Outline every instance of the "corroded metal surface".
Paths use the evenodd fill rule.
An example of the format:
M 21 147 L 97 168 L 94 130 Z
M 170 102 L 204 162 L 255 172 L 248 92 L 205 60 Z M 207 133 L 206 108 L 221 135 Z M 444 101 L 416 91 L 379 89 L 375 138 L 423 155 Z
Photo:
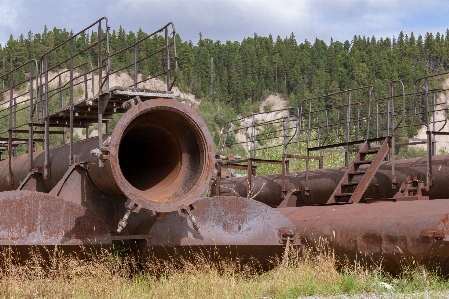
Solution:
M 346 167 L 310 170 L 307 186 L 305 172 L 293 172 L 285 175 L 286 185 L 286 190 L 299 190 L 297 197 L 297 206 L 308 205 L 325 204 L 339 182 L 346 172 Z M 282 174 L 276 175 L 268 175 L 253 177 L 251 181 L 253 193 L 252 198 L 265 203 L 273 207 L 279 206 L 283 200 L 282 195 Z M 423 193 L 432 199 L 447 198 L 447 183 L 449 180 L 449 155 L 441 155 L 432 157 L 432 169 L 433 183 L 429 191 Z M 396 181 L 400 184 L 409 176 L 418 176 L 423 180 L 426 176 L 426 158 L 415 158 L 395 161 L 395 171 Z M 380 166 L 371 183 L 378 191 L 380 197 L 392 198 L 398 190 L 392 188 L 393 183 L 392 178 L 392 162 L 384 162 Z M 222 180 L 220 190 L 222 195 L 247 196 L 247 178 L 231 178 Z M 364 194 L 374 198 L 378 195 L 372 194 Z M 210 193 L 215 194 L 215 187 L 212 187 Z M 360 169 L 365 171 L 366 167 L 361 166 Z M 306 187 L 308 187 L 308 195 L 306 195 Z
M 43 193 L 27 191 L 0 192 L 0 245 L 104 245 L 111 244 L 110 233 L 106 223 L 93 212 L 81 206 L 65 201 L 58 197 Z
M 339 256 L 359 259 L 363 257 L 368 261 L 382 261 L 383 266 L 390 270 L 397 268 L 404 257 L 413 257 L 418 262 L 434 267 L 437 262 L 444 272 L 449 273 L 449 201 L 444 199 L 422 201 L 418 200 L 409 202 L 388 202 L 365 204 L 314 206 L 310 206 L 294 208 L 282 208 L 276 209 L 293 222 L 304 243 L 315 244 L 326 238 Z
M 222 196 L 198 199 L 193 205 L 193 209 L 188 212 L 180 211 L 165 214 L 150 227 L 142 225 L 142 229 L 137 231 L 141 234 L 147 236 L 147 246 L 177 246 L 236 245 L 284 245 L 284 240 L 282 234 L 293 234 L 295 227 L 284 215 L 259 202 L 247 198 Z M 292 242 L 298 241 L 292 236 Z M 188 213 L 192 214 L 193 219 Z
M 91 151 L 98 148 L 98 138 L 93 138 L 73 144 L 73 149 L 77 158 L 88 170 L 88 175 L 94 186 L 106 194 L 117 196 L 125 196 L 140 207 L 165 212 L 179 209 L 193 202 L 207 190 L 213 171 L 213 145 L 212 138 L 203 120 L 189 106 L 170 99 L 154 99 L 132 105 L 119 121 L 113 134 L 102 136 L 106 140 L 105 147 L 101 149 L 106 154 L 101 156 L 104 160 L 104 167 L 100 167 L 98 157 L 92 156 Z M 46 190 L 52 190 L 66 174 L 69 168 L 67 161 L 69 146 L 63 146 L 50 150 L 51 178 L 41 180 Z M 7 185 L 8 161 L 0 161 L 0 189 L 4 191 L 17 189 L 19 185 L 27 176 L 28 155 L 12 159 L 12 169 L 15 185 Z M 41 172 L 44 167 L 44 155 L 42 151 L 34 155 L 34 164 Z M 66 199 L 78 203 L 80 198 L 70 198 L 70 193 L 66 193 Z M 82 186 L 74 186 L 71 188 L 79 188 Z
M 265 269 L 270 268 L 270 258 L 281 255 L 284 251 L 287 240 L 294 245 L 300 245 L 299 237 L 295 232 L 295 226 L 285 216 L 262 203 L 246 198 L 229 196 L 202 198 L 197 200 L 193 205 L 194 210 L 172 212 L 157 216 L 148 217 L 141 225 L 137 232 L 143 239 L 135 241 L 139 254 L 142 258 L 155 257 L 162 259 L 170 259 L 177 258 L 189 260 L 197 258 L 196 253 L 209 260 L 236 259 L 240 261 L 248 262 L 256 260 Z
M 108 147 L 110 165 L 114 179 L 121 191 L 132 201 L 139 205 L 156 211 L 165 212 L 175 211 L 192 203 L 207 191 L 212 176 L 214 165 L 213 161 L 214 152 L 212 138 L 204 121 L 187 105 L 168 99 L 156 99 L 134 104 L 117 124 L 112 136 Z M 93 177 L 93 182 L 97 185 Z

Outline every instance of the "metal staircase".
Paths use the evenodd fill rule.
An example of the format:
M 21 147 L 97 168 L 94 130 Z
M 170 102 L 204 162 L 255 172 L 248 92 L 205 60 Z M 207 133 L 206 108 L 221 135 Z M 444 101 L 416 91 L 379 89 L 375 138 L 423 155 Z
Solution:
M 138 40 L 132 45 L 112 53 L 109 46 L 110 27 L 107 18 L 103 17 L 47 52 L 39 59 L 32 59 L 10 70 L 5 69 L 5 61 L 3 61 L 3 69 L 4 73 L 0 73 L 0 158 L 9 160 L 7 184 L 14 185 L 11 162 L 14 157 L 27 153 L 29 157 L 28 170 L 34 173 L 34 155 L 39 151 L 44 150 L 44 167 L 40 170 L 45 178 L 51 178 L 49 148 L 68 143 L 70 150 L 68 162 L 70 166 L 77 160 L 73 153 L 74 133 L 75 128 L 85 129 L 83 136 L 89 137 L 89 127 L 98 131 L 99 148 L 103 147 L 103 132 L 108 133 L 110 120 L 118 113 L 124 113 L 127 109 L 127 102 L 137 97 L 142 101 L 158 98 L 176 99 L 171 90 L 177 77 L 178 67 L 175 39 L 176 33 L 173 23 L 169 23 L 157 31 Z M 132 70 L 134 76 L 132 84 L 127 86 L 110 86 L 110 77 L 115 74 L 119 76 Z M 83 47 L 76 46 L 77 41 L 92 33 L 98 28 L 97 36 L 102 37 Z M 135 58 L 121 65 L 112 65 L 125 53 Z M 139 66 L 150 70 L 150 75 L 145 76 L 139 75 Z M 157 78 L 166 80 L 166 84 L 149 84 Z M 149 44 L 152 50 L 148 53 Z
M 390 137 L 386 137 L 380 147 L 372 147 L 370 143 L 375 140 L 366 140 L 349 167 L 347 172 L 343 177 L 337 186 L 327 202 L 327 204 L 346 203 L 359 203 L 381 163 L 385 158 L 389 151 L 389 147 Z M 369 165 L 368 168 L 361 170 L 358 168 L 362 165 Z

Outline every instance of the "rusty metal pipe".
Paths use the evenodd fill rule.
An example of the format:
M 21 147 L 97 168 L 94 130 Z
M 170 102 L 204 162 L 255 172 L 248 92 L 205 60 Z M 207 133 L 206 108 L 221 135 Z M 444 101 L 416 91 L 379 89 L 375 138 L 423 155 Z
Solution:
M 310 206 L 291 208 L 281 208 L 275 209 L 290 219 L 295 226 L 303 244 L 318 245 L 324 238 L 340 257 L 354 259 L 369 263 L 377 263 L 382 262 L 383 269 L 395 272 L 400 271 L 405 258 L 413 258 L 415 262 L 421 263 L 431 267 L 440 266 L 443 273 L 449 274 L 449 201 L 441 198 L 436 200 L 420 200 L 409 202 L 382 202 L 367 204 L 334 205 L 322 206 Z
M 87 169 L 89 178 L 98 189 L 107 194 L 114 195 L 125 195 L 131 203 L 147 209 L 163 212 L 174 211 L 189 205 L 207 191 L 213 170 L 213 144 L 211 136 L 204 121 L 189 106 L 170 99 L 153 99 L 144 102 L 135 101 L 119 121 L 111 135 L 104 135 L 104 143 L 102 148 L 98 149 L 98 138 L 92 138 L 73 144 L 73 151 L 77 161 Z M 50 149 L 49 160 L 51 167 L 51 178 L 42 178 L 47 191 L 52 190 L 65 175 L 69 168 L 69 146 Z M 12 167 L 14 186 L 7 185 L 7 175 L 8 161 L 0 161 L 0 191 L 15 190 L 28 174 L 27 168 L 28 156 L 13 158 Z M 45 162 L 44 152 L 35 154 L 34 166 L 42 170 Z M 100 159 L 105 163 L 104 167 L 99 166 Z M 91 155 L 92 149 L 98 157 Z
M 309 195 L 305 194 L 306 180 L 306 172 L 295 172 L 286 174 L 285 178 L 286 186 L 286 191 L 298 191 L 293 193 L 298 206 L 309 205 L 325 204 L 341 179 L 346 172 L 346 168 L 341 167 L 337 168 L 333 168 L 313 170 L 308 172 L 308 183 Z M 253 199 L 257 200 L 273 207 L 278 207 L 283 200 L 282 196 L 282 174 L 251 177 Z M 449 180 L 449 155 L 440 155 L 432 158 L 432 186 L 427 194 L 431 199 L 446 198 L 449 190 L 447 183 Z M 405 180 L 408 175 L 414 176 L 418 175 L 421 180 L 425 180 L 427 171 L 427 163 L 426 158 L 415 158 L 416 159 L 395 160 L 395 176 L 399 184 Z M 370 185 L 376 185 L 380 194 L 384 197 L 389 198 L 393 197 L 398 190 L 392 188 L 392 162 L 383 162 L 373 179 Z M 224 196 L 238 196 L 247 197 L 248 184 L 246 176 L 241 178 L 236 178 L 222 179 L 220 186 L 220 194 Z M 211 194 L 215 194 L 216 187 L 213 187 Z M 365 168 L 360 167 L 361 171 Z

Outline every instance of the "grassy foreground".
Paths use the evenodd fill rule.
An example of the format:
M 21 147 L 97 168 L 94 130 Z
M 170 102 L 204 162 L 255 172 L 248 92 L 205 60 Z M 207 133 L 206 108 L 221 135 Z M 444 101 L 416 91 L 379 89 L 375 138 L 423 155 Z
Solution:
M 213 264 L 198 255 L 191 261 L 164 262 L 160 261 L 147 262 L 144 266 L 137 266 L 135 260 L 130 256 L 122 257 L 107 251 L 83 259 L 58 253 L 50 260 L 45 260 L 38 254 L 34 254 L 26 263 L 19 265 L 15 262 L 12 251 L 4 250 L 0 257 L 0 298 L 297 298 L 303 296 L 324 296 L 367 293 L 388 295 L 428 292 L 423 298 L 438 297 L 438 293 L 449 291 L 449 282 L 419 266 L 404 270 L 401 276 L 393 277 L 383 272 L 381 268 L 371 269 L 355 264 L 340 265 L 337 270 L 336 261 L 330 252 L 313 253 L 305 248 L 300 251 L 291 250 L 281 261 L 274 261 L 277 265 L 273 270 L 261 274 L 257 272 L 253 266 L 241 265 L 237 262 L 225 261 L 219 264 Z

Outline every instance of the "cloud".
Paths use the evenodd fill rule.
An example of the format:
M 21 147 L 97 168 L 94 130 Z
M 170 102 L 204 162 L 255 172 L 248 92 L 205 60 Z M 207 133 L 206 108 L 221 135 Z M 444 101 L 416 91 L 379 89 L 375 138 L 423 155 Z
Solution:
M 18 30 L 20 26 L 19 14 L 20 8 L 22 5 L 22 1 L 18 0 L 16 1 L 0 0 L 0 43 L 3 44 L 9 39 L 10 34 L 14 31 Z
M 446 16 L 449 10 L 449 0 L 430 0 L 426 1 L 382 0 L 201 0 L 197 1 L 177 0 L 82 0 L 73 1 L 62 0 L 0 0 L 0 43 L 4 44 L 12 33 L 15 38 L 30 31 L 41 33 L 45 24 L 50 30 L 54 27 L 63 28 L 77 32 L 101 17 L 106 15 L 113 30 L 121 26 L 127 31 L 137 31 L 140 27 L 146 32 L 151 32 L 172 21 L 183 40 L 191 40 L 196 44 L 200 31 L 204 38 L 223 41 L 239 41 L 256 33 L 261 36 L 272 34 L 275 39 L 278 35 L 287 38 L 293 31 L 298 42 L 308 39 L 313 42 L 317 37 L 329 43 L 330 38 L 341 41 L 352 40 L 354 35 L 382 37 L 392 37 L 401 31 L 425 34 L 427 32 L 445 31 L 447 25 Z

